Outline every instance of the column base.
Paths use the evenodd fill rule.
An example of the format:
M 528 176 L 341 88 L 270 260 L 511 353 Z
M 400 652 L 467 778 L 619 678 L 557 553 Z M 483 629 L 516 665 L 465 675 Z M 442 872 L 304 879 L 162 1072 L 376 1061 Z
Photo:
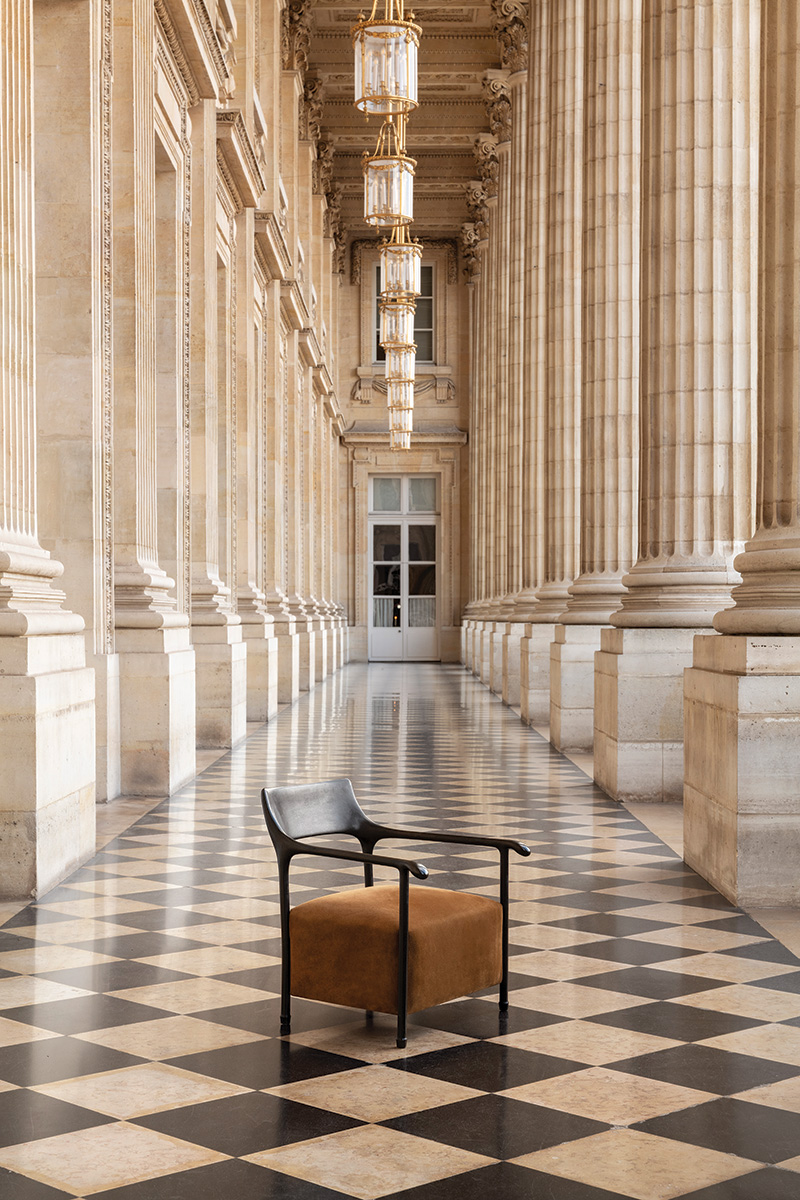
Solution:
M 573 625 L 556 625 L 553 643 L 550 648 L 550 739 L 555 748 L 562 752 L 566 750 L 592 752 L 594 738 L 594 653 L 600 650 L 602 625 Z
M 278 707 L 278 640 L 273 634 L 272 622 L 268 624 L 256 623 L 242 625 L 242 633 L 247 649 L 247 671 L 246 716 L 248 722 L 267 722 L 276 715 Z
M 89 661 L 95 669 L 96 712 L 96 798 L 98 803 L 104 803 L 121 795 L 120 671 L 119 656 L 115 654 L 89 655 Z
M 494 627 L 494 623 L 489 621 L 480 621 L 479 626 L 479 648 L 476 673 L 483 684 L 489 688 L 491 682 L 492 652 L 492 643 Z
M 698 636 L 694 648 L 694 662 L 685 675 L 686 767 L 684 810 L 684 853 L 686 862 L 735 904 L 743 907 L 800 906 L 800 797 L 796 783 L 800 777 L 800 638 L 793 636 Z
M 195 749 L 196 745 L 196 660 L 187 625 L 173 628 L 116 629 L 116 641 L 119 663 L 120 747 L 120 788 L 123 795 L 169 795 L 196 775 Z
M 276 622 L 275 627 L 278 644 L 278 704 L 293 704 L 300 694 L 299 636 L 296 632 L 294 620 Z
M 305 627 L 301 627 L 297 632 L 299 651 L 299 687 L 301 692 L 312 691 L 316 682 L 316 639 L 317 635 L 311 622 Z
M 504 644 L 507 633 L 507 626 L 505 622 L 497 621 L 491 625 L 492 632 L 490 636 L 491 642 L 488 686 L 494 694 L 502 696 L 503 690 L 503 674 Z
M 328 662 L 329 650 L 329 630 L 326 622 L 322 621 L 315 632 L 315 676 L 316 682 L 323 682 L 329 672 Z
M 246 737 L 247 703 L 247 643 L 243 640 L 241 624 L 222 624 L 203 626 L 194 626 L 192 631 L 197 667 L 197 702 L 196 715 L 198 748 L 230 748 Z
M 85 646 L 82 632 L 59 635 L 0 638 L 0 760 L 3 765 L 3 786 L 0 795 L 0 899 L 40 897 L 95 853 L 95 745 L 94 672 L 85 666 Z
M 525 632 L 520 644 L 520 709 L 522 719 L 530 725 L 547 725 L 550 714 L 550 645 L 554 637 L 555 623 L 525 624 Z
M 594 728 L 594 780 L 613 799 L 623 801 L 681 802 L 683 795 L 683 671 L 692 664 L 692 645 L 696 634 L 709 632 L 705 629 L 605 628 L 601 632 L 601 648 L 595 659 Z
M 520 703 L 520 670 L 521 642 L 525 632 L 525 624 L 508 622 L 506 626 L 506 633 L 503 640 L 502 657 L 502 698 L 505 704 L 511 707 L 518 707 Z

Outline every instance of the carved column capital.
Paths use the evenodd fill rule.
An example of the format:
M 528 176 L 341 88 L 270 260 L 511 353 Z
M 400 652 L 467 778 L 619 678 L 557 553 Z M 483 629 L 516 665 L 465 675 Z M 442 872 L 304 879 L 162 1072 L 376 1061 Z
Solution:
M 526 0 L 492 0 L 492 27 L 500 46 L 502 67 L 513 73 L 526 71 L 528 63 L 528 28 L 529 6 Z
M 284 70 L 298 70 L 304 73 L 308 68 L 308 55 L 311 37 L 311 17 L 309 0 L 289 0 L 281 14 L 281 49 L 282 65 Z
M 491 70 L 484 73 L 482 80 L 482 90 L 491 132 L 498 143 L 510 142 L 512 125 L 511 92 L 508 81 L 510 72 L 506 70 Z

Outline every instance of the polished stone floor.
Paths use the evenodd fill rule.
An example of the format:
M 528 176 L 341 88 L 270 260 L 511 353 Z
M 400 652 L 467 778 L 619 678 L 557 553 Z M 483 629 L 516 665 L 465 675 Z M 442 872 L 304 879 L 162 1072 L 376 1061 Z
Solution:
M 403 1196 L 405 1200 L 689 1200 L 796 1200 L 800 1193 L 800 962 L 757 921 L 730 906 L 627 810 L 610 802 L 586 776 L 459 667 L 359 665 L 340 672 L 205 770 L 192 785 L 135 820 L 58 889 L 10 916 L 0 930 L 0 1197 L 4 1200 L 221 1200 L 325 1200 Z M 502 1021 L 492 994 L 459 1000 L 412 1017 L 407 1051 L 395 1049 L 393 1019 L 295 1000 L 293 1034 L 279 1037 L 277 878 L 259 806 L 260 787 L 349 775 L 365 808 L 390 824 L 519 835 L 534 853 L 512 862 L 512 1009 Z M 423 839 L 414 852 L 432 871 L 427 883 L 495 895 L 495 852 L 451 849 Z M 294 868 L 296 901 L 358 883 L 358 869 L 303 860 Z

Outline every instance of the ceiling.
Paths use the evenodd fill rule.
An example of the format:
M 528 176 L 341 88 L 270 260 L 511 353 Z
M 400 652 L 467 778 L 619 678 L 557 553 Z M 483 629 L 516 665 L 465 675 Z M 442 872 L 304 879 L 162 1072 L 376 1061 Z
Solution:
M 481 93 L 481 77 L 487 69 L 500 67 L 500 50 L 491 26 L 492 12 L 490 3 L 467 6 L 442 0 L 432 4 L 424 0 L 414 6 L 415 20 L 422 28 L 419 57 L 419 108 L 412 113 L 408 121 L 407 152 L 416 160 L 414 236 L 454 237 L 469 217 L 465 201 L 465 186 L 477 174 L 473 146 L 477 134 L 488 130 L 486 110 Z M 342 218 L 347 231 L 357 238 L 375 235 L 363 220 L 362 152 L 373 151 L 380 126 L 377 118 L 366 119 L 353 106 L 353 51 L 350 31 L 362 9 L 331 0 L 313 0 L 313 30 L 309 56 L 309 71 L 321 79 L 324 104 L 320 136 L 334 145 L 333 179 L 342 185 Z

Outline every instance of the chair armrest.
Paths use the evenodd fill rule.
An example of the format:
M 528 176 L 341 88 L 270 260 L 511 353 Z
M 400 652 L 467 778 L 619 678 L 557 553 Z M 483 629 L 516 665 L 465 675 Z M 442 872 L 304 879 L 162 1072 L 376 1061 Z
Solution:
M 453 834 L 441 833 L 437 831 L 400 829 L 380 825 L 380 839 L 389 838 L 395 838 L 409 840 L 422 840 L 431 842 L 486 846 L 490 848 L 512 850 L 524 857 L 531 855 L 531 849 L 525 844 L 513 839 L 488 837 L 465 834 Z
M 327 858 L 333 858 L 356 862 L 362 864 L 368 864 L 391 867 L 400 870 L 407 870 L 418 879 L 428 878 L 429 872 L 424 864 L 414 861 L 356 851 L 337 848 L 329 848 L 307 845 L 302 842 L 286 838 L 285 843 L 290 855 L 305 854 Z

